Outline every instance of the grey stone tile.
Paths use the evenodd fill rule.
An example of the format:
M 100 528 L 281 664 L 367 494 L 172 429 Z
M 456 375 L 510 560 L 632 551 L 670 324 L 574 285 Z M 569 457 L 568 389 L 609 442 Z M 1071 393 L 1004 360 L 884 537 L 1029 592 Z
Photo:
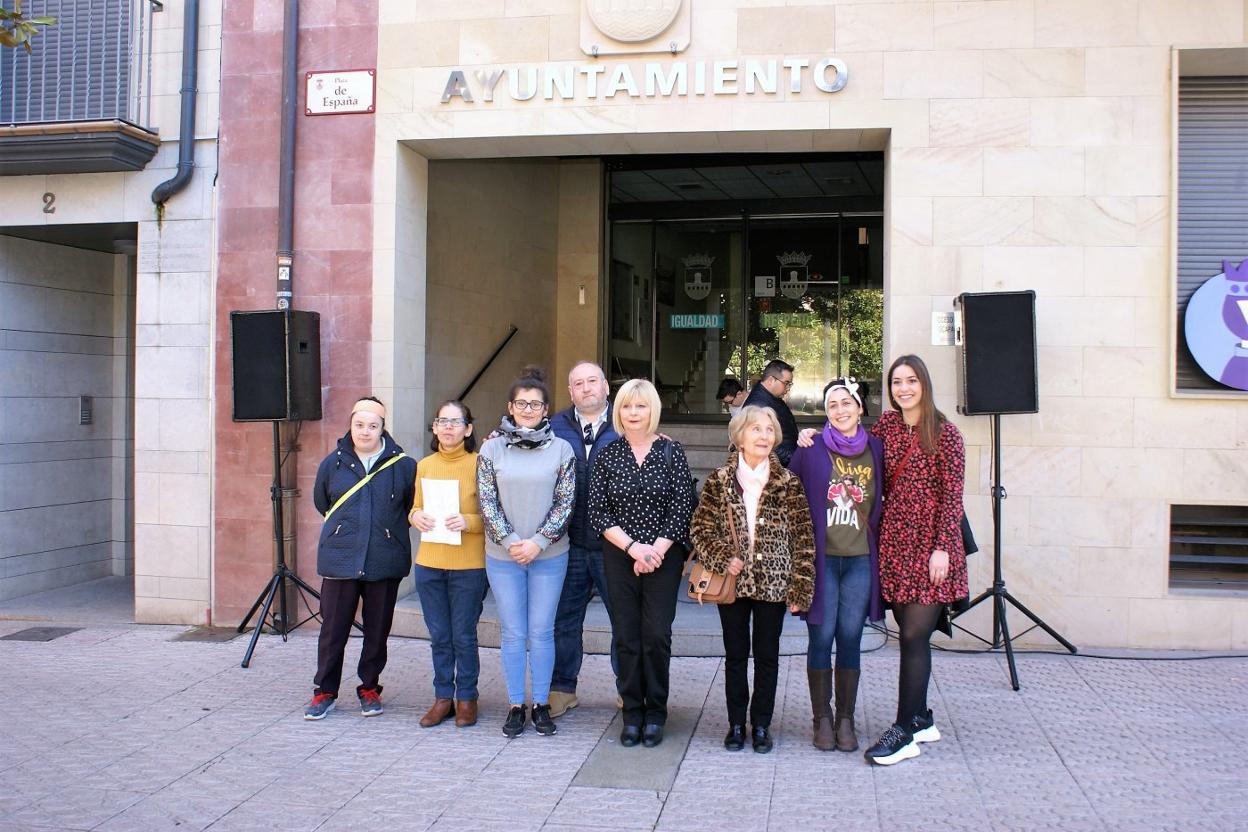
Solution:
M 10 813 L 8 819 L 13 822 L 49 826 L 64 826 L 70 828 L 91 828 L 106 821 L 140 800 L 145 795 L 135 792 L 99 789 L 82 786 L 77 786 L 59 790 Z
M 621 789 L 569 787 L 547 820 L 547 829 L 552 824 L 592 827 L 592 826 L 633 829 L 653 829 L 663 807 L 663 798 L 659 792 Z

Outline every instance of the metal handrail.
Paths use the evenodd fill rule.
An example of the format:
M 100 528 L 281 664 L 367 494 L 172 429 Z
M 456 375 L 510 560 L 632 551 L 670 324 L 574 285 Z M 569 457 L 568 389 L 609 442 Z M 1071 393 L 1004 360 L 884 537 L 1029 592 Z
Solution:
M 151 124 L 151 81 L 153 48 L 152 15 L 164 9 L 161 0 L 26 0 L 22 9 L 30 17 L 47 16 L 55 18 L 57 23 L 43 28 L 31 42 L 31 54 L 21 49 L 6 50 L 0 57 L 0 124 L 12 125 L 63 122 L 118 120 L 146 128 Z
M 517 334 L 518 329 L 515 325 L 511 325 L 509 332 L 460 394 L 457 399 L 464 402 L 475 385 L 488 369 L 511 340 Z

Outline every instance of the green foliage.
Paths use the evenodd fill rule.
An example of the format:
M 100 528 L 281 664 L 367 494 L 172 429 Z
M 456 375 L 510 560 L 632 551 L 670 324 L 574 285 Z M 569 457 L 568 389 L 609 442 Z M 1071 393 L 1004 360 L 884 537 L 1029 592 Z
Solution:
M 858 379 L 877 379 L 882 375 L 883 319 L 884 300 L 882 289 L 852 289 L 844 294 L 844 318 L 846 322 L 849 374 Z
M 58 21 L 55 17 L 27 17 L 22 10 L 22 0 L 13 0 L 15 8 L 11 11 L 0 5 L 0 46 L 12 48 L 23 47 L 29 55 L 32 51 L 30 40 L 41 32 L 38 27 L 53 25 Z

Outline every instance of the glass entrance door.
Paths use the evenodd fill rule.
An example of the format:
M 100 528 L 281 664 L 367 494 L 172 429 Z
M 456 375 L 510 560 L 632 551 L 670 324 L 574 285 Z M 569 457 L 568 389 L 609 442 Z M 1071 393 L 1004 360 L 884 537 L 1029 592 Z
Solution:
M 835 215 L 800 217 L 751 217 L 749 225 L 748 337 L 747 354 L 748 376 L 756 380 L 769 359 L 780 358 L 795 366 L 793 387 L 787 402 L 795 415 L 822 415 L 822 387 L 835 376 L 850 375 L 866 383 L 871 395 L 878 397 L 882 342 L 882 266 L 880 239 L 881 217 Z M 878 414 L 878 404 L 870 411 Z
M 743 341 L 743 222 L 739 218 L 680 221 L 614 223 L 611 237 L 610 338 L 610 378 L 614 388 L 629 378 L 643 377 L 655 382 L 667 414 L 704 416 L 723 412 L 715 393 L 724 373 L 737 374 L 730 366 L 736 345 Z
M 879 415 L 883 330 L 882 216 L 878 213 L 750 216 L 708 219 L 615 221 L 611 223 L 608 326 L 608 374 L 615 389 L 628 378 L 649 377 L 660 391 L 665 413 L 703 419 L 727 412 L 715 395 L 722 379 L 737 378 L 747 390 L 759 377 L 767 361 L 778 357 L 795 366 L 795 383 L 788 400 L 795 416 L 822 416 L 822 386 L 835 375 L 852 375 L 867 386 L 869 415 Z

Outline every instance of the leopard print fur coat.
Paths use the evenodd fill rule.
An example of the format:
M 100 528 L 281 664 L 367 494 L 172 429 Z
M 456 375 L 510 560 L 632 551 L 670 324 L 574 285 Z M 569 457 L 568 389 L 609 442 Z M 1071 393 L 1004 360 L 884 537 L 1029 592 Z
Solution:
M 799 479 L 782 466 L 774 453 L 770 456 L 770 475 L 759 501 L 753 552 L 748 551 L 749 539 L 744 501 L 736 481 L 738 451 L 732 450 L 727 464 L 708 475 L 691 526 L 691 537 L 695 555 L 706 569 L 724 575 L 732 557 L 741 557 L 746 563 L 736 582 L 736 596 L 771 602 L 780 602 L 808 611 L 814 591 L 814 541 L 809 506 Z M 727 521 L 732 523 L 742 547 L 736 549 Z

